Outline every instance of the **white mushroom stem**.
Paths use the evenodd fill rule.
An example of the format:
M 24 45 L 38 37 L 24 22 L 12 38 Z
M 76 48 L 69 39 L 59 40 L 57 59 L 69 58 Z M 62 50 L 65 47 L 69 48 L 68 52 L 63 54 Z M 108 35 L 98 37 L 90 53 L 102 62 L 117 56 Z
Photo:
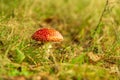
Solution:
M 49 43 L 45 43 L 43 47 L 44 51 L 45 49 L 45 54 L 50 54 L 51 52 L 51 50 L 50 50 L 52 47 L 51 43 L 47 42 Z
M 51 53 L 52 44 L 49 42 L 42 42 L 42 48 L 44 52 L 45 53 L 43 53 L 46 60 L 50 60 L 48 59 Z
M 48 61 L 50 56 L 52 57 L 54 62 L 56 62 L 55 58 L 52 52 L 52 43 L 48 42 L 44 44 L 43 47 L 43 48 L 45 52 L 44 55 L 45 53 L 45 57 Z

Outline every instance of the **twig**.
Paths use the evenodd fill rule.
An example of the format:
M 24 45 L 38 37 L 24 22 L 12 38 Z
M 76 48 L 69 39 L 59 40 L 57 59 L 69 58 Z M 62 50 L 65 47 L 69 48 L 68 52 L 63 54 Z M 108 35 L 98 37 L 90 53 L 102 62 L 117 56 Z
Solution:
M 104 15 L 104 14 L 106 11 L 108 4 L 108 0 L 106 0 L 106 3 L 104 7 L 100 17 L 95 29 L 93 33 L 93 37 L 95 35 L 97 30 L 98 30 L 100 24 Z

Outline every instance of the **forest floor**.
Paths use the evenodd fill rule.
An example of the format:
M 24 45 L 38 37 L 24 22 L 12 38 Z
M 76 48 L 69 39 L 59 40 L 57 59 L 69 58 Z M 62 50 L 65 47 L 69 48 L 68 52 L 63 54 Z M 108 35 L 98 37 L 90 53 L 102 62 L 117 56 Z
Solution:
M 110 0 L 107 2 L 104 0 L 73 0 L 75 1 L 69 0 L 30 0 L 0 0 L 0 80 L 120 80 L 120 6 L 120 0 Z M 52 47 L 50 50 L 50 55 L 47 54 L 45 49 L 41 47 L 42 45 L 35 41 L 31 39 L 32 34 L 37 30 L 44 27 L 57 29 L 63 36 L 64 40 L 59 43 L 51 43 Z

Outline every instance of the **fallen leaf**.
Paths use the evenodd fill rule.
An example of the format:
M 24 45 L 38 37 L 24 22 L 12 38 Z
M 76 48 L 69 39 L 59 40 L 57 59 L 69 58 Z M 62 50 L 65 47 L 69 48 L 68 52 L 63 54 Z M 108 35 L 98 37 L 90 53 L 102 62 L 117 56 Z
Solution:
M 95 62 L 99 61 L 101 58 L 99 55 L 92 53 L 94 52 L 90 52 L 86 55 L 90 58 L 89 59 Z

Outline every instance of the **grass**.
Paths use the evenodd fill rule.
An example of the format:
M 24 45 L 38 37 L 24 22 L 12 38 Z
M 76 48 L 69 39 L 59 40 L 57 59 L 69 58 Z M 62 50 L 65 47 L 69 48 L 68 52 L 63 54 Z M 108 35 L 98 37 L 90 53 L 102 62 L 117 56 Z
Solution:
M 73 0 L 75 1 L 67 0 L 60 0 L 58 3 L 58 0 L 11 0 L 13 1 L 5 0 L 0 0 L 0 80 L 9 80 L 7 79 L 16 80 L 25 80 L 23 79 L 30 80 L 68 80 L 119 80 L 120 78 L 120 35 L 120 10 L 119 6 L 120 4 L 119 0 L 109 0 L 106 10 L 101 18 L 103 19 L 100 22 L 99 20 L 105 5 L 107 1 L 103 0 L 99 1 L 89 0 Z M 45 50 L 40 47 L 41 46 L 31 39 L 31 35 L 37 30 L 42 27 L 46 27 L 53 28 L 61 32 L 64 38 L 64 41 L 60 43 L 54 43 L 51 51 L 50 56 L 46 55 Z M 100 23 L 95 35 L 93 35 L 95 28 L 99 21 Z M 47 56 L 50 59 L 46 59 Z

